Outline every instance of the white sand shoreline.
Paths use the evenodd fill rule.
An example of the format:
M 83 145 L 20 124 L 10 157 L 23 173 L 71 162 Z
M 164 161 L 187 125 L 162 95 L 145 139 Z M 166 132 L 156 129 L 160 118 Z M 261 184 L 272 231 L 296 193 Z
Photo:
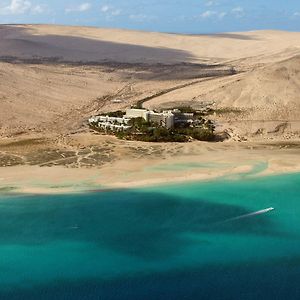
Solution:
M 83 168 L 73 169 L 61 167 L 20 166 L 0 168 L 0 193 L 11 194 L 69 194 L 81 192 L 98 191 L 110 189 L 119 189 L 138 188 L 161 185 L 169 185 L 188 182 L 207 181 L 225 178 L 234 180 L 245 177 L 256 177 L 300 172 L 300 163 L 298 151 L 290 149 L 272 150 L 241 150 L 235 151 L 231 150 L 212 152 L 200 155 L 193 155 L 173 157 L 165 159 L 148 159 L 119 160 L 99 168 Z

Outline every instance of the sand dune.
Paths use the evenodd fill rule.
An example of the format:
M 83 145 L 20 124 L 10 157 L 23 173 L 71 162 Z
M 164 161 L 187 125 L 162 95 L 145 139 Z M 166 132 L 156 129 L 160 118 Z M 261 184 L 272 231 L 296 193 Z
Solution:
M 300 33 L 275 31 L 259 31 L 210 35 L 182 35 L 100 28 L 39 25 L 0 25 L 0 135 L 4 136 L 21 132 L 49 130 L 58 133 L 78 129 L 90 114 L 100 111 L 123 109 L 141 99 L 171 88 L 172 91 L 145 103 L 146 107 L 154 108 L 181 103 L 189 103 L 196 105 L 206 102 L 215 103 L 217 107 L 236 107 L 247 111 L 246 118 L 266 120 L 278 119 L 295 120 L 300 119 L 300 55 Z M 238 73 L 233 76 L 220 75 L 211 79 L 209 73 L 213 67 L 215 73 L 233 67 Z M 112 105 L 111 100 L 116 97 L 124 101 L 119 105 Z M 187 86 L 180 89 L 172 89 L 177 86 Z M 187 85 L 195 81 L 199 83 Z M 203 74 L 207 77 L 202 80 Z
M 121 86 L 121 84 L 103 80 L 101 82 L 101 88 L 99 88 L 99 80 L 97 74 L 81 72 L 66 67 L 58 69 L 50 66 L 14 65 L 0 62 L 0 132 L 21 132 L 31 129 L 39 131 L 48 129 L 49 122 L 54 122 L 59 116 L 64 115 L 76 108 L 81 107 L 90 101 L 107 93 Z
M 48 57 L 71 61 L 101 61 L 110 60 L 122 62 L 157 62 L 172 63 L 177 62 L 234 61 L 242 59 L 247 59 L 249 63 L 268 62 L 272 60 L 288 58 L 300 49 L 300 33 L 273 31 L 259 31 L 213 35 L 181 35 L 113 29 L 103 29 L 87 27 L 52 26 L 48 25 L 21 25 L 17 26 L 0 26 L 0 56 L 13 56 L 26 58 L 37 57 Z
M 206 81 L 198 84 L 155 99 L 145 105 L 152 108 L 159 105 L 168 106 L 171 102 L 190 101 L 195 105 L 199 102 L 210 101 L 214 102 L 220 107 L 251 108 L 264 108 L 273 106 L 284 107 L 294 107 L 300 108 L 300 56 L 299 55 L 286 60 L 269 64 L 249 72 L 243 73 L 230 77 Z M 299 111 L 300 109 L 297 112 L 300 118 Z
M 269 65 L 249 73 L 233 82 L 221 87 L 217 87 L 216 89 L 205 95 L 205 97 L 212 97 L 217 100 L 221 106 L 250 108 L 262 106 L 265 107 L 271 105 L 280 105 L 285 106 L 289 105 L 300 106 L 300 56 L 296 56 L 287 60 Z

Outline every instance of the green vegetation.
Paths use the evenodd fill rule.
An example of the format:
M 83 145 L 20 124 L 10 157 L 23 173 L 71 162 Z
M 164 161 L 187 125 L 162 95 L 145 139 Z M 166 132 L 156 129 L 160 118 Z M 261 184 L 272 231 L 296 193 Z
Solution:
M 29 139 L 24 139 L 17 141 L 12 142 L 5 144 L 4 144 L 0 147 L 3 149 L 15 147 L 19 147 L 21 146 L 25 147 L 35 145 L 42 144 L 46 142 L 46 140 L 42 138 L 31 138 Z
M 219 115 L 234 114 L 240 114 L 244 111 L 238 108 L 228 107 L 219 108 L 215 109 L 208 107 L 202 110 L 197 110 L 193 108 L 190 106 L 180 106 L 182 107 L 178 107 L 175 109 L 179 109 L 182 113 L 193 113 L 194 115 L 194 117 L 202 117 L 212 115 L 215 113 Z M 174 108 L 170 108 L 170 110 L 173 110 Z
M 16 190 L 16 187 L 6 186 L 8 187 L 0 187 L 0 193 L 8 193 L 13 191 Z
M 117 110 L 119 111 L 109 112 L 106 114 L 110 117 L 114 117 L 121 118 L 123 117 L 125 113 L 123 111 Z
M 187 142 L 189 139 L 189 137 L 185 135 L 176 132 L 163 127 L 151 127 L 153 128 L 149 128 L 148 132 L 145 134 L 136 135 L 134 139 L 147 142 Z
M 214 114 L 215 113 L 219 115 L 234 114 L 240 114 L 244 112 L 241 109 L 229 107 L 224 107 L 226 108 L 211 109 L 210 111 L 210 115 Z
M 179 109 L 181 113 L 193 113 L 195 118 L 200 118 L 202 117 L 210 114 L 211 109 L 208 108 L 201 110 L 194 109 L 193 107 L 189 106 L 179 106 L 181 107 L 171 108 L 169 110 Z
M 190 106 L 183 106 L 176 108 L 176 109 L 180 110 L 181 113 L 194 113 L 194 114 L 198 112 Z
M 214 133 L 211 129 L 205 128 L 195 128 L 173 129 L 169 129 L 162 127 L 150 127 L 142 129 L 141 128 L 137 131 L 133 129 L 127 131 L 123 131 L 115 133 L 116 136 L 121 139 L 131 140 L 135 140 L 149 142 L 177 142 L 181 143 L 190 141 L 192 139 L 203 141 L 214 141 L 216 137 Z

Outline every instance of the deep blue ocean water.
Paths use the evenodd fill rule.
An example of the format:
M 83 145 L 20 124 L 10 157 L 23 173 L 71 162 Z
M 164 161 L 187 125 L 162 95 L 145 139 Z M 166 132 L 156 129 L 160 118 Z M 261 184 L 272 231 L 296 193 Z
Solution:
M 233 299 L 300 299 L 300 174 L 255 178 L 243 178 L 239 180 L 223 180 L 130 190 L 120 190 L 69 195 L 41 196 L 0 196 L 0 300 L 29 299 L 47 299 Z M 259 215 L 237 218 L 273 206 L 273 211 Z

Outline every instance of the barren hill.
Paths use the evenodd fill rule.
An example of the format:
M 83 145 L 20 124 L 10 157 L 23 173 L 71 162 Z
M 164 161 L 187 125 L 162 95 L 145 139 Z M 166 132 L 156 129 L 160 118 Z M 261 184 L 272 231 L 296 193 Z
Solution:
M 192 88 L 186 88 L 176 92 L 156 99 L 146 104 L 149 106 L 161 105 L 170 101 L 176 101 L 192 99 L 195 102 L 209 100 L 215 102 L 220 107 L 251 108 L 263 108 L 272 106 L 291 107 L 300 107 L 300 55 L 298 55 L 283 61 L 267 64 L 252 71 L 239 74 L 230 77 L 201 82 Z
M 39 58 L 63 61 L 101 62 L 106 61 L 129 62 L 155 62 L 168 63 L 181 62 L 234 61 L 246 59 L 251 63 L 265 62 L 286 58 L 296 53 L 300 48 L 300 33 L 273 31 L 259 31 L 210 35 L 181 35 L 113 29 L 105 29 L 89 27 L 79 27 L 44 25 L 18 25 L 8 26 L 0 26 L 0 57 L 8 56 L 27 59 Z
M 43 132 L 48 131 L 62 134 L 80 129 L 89 115 L 96 112 L 123 109 L 141 100 L 151 98 L 143 105 L 153 108 L 187 103 L 197 106 L 207 103 L 215 103 L 215 108 L 237 108 L 247 113 L 242 115 L 217 116 L 219 122 L 237 120 L 283 120 L 287 122 L 300 120 L 300 33 L 273 31 L 263 31 L 209 35 L 182 35 L 99 28 L 40 25 L 1 25 L 0 30 L 0 135 L 5 136 L 25 132 Z M 112 101 L 115 99 L 122 99 L 117 104 Z M 292 130 L 298 130 L 297 124 Z
M 218 87 L 204 96 L 216 99 L 221 106 L 232 107 L 252 108 L 255 107 L 265 107 L 273 105 L 284 106 L 300 106 L 300 56 L 296 56 L 282 62 L 278 62 L 265 66 L 243 76 L 235 81 L 219 87 Z

